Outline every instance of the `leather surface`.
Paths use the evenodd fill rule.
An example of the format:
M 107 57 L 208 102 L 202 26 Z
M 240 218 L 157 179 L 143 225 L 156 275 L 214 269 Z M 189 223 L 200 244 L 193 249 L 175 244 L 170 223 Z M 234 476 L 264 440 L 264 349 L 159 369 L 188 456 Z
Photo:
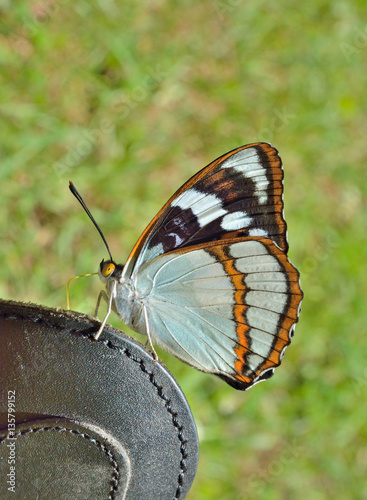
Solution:
M 198 458 L 198 442 L 195 424 L 185 397 L 173 377 L 161 363 L 153 361 L 151 353 L 135 340 L 111 327 L 106 327 L 100 339 L 96 342 L 92 335 L 98 330 L 99 322 L 81 314 L 0 300 L 0 430 L 0 498 L 81 499 L 182 499 L 186 497 L 196 473 Z M 15 479 L 15 494 L 7 489 L 12 485 L 7 478 Z M 15 459 L 15 478 L 11 474 L 11 461 Z M 16 426 L 12 428 L 11 417 L 15 410 Z

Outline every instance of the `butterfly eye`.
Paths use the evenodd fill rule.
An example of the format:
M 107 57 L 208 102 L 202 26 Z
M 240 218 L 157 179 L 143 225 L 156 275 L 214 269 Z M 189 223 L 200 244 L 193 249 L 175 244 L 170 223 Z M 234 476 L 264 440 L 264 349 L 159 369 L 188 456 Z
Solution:
M 109 263 L 105 263 L 102 267 L 101 272 L 102 276 L 106 278 L 110 276 L 112 274 L 116 267 L 114 263 L 110 262 Z

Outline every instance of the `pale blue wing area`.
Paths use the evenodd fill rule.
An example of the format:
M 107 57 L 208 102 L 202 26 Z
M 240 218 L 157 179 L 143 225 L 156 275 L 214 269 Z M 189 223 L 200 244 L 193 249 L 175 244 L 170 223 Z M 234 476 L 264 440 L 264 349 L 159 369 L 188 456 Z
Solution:
M 135 277 L 135 291 L 146 308 L 152 339 L 177 357 L 203 371 L 235 375 L 236 347 L 238 347 L 237 322 L 234 317 L 235 295 L 236 290 L 233 279 L 235 273 L 241 278 L 235 282 L 245 291 L 242 303 L 246 306 L 242 322 L 251 327 L 251 337 L 248 344 L 247 368 L 254 371 L 268 357 L 278 331 L 279 319 L 286 307 L 288 299 L 287 276 L 276 257 L 270 253 L 265 245 L 259 241 L 246 240 L 225 245 L 228 257 L 233 263 L 231 276 L 227 273 L 223 264 L 210 250 L 211 246 L 190 251 L 184 253 L 177 251 L 154 258 L 141 267 Z
M 233 287 L 229 276 L 225 274 L 222 265 L 216 262 L 214 257 L 202 249 L 182 254 L 177 253 L 160 256 L 150 261 L 138 271 L 136 278 L 136 290 L 146 307 L 152 339 L 170 352 L 187 363 L 201 370 L 213 372 L 235 373 L 234 367 L 236 339 L 235 324 L 232 319 Z

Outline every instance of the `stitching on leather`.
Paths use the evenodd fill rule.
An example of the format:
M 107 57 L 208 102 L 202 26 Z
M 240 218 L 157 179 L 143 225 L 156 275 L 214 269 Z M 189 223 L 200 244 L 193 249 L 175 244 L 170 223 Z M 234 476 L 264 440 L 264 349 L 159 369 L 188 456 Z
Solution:
M 138 364 L 142 372 L 148 375 L 149 381 L 155 388 L 159 397 L 165 402 L 165 407 L 167 411 L 171 416 L 173 425 L 176 429 L 180 443 L 180 452 L 181 456 L 180 465 L 180 470 L 177 481 L 178 485 L 173 500 L 177 500 L 181 497 L 185 474 L 187 470 L 186 461 L 188 455 L 186 450 L 187 440 L 184 439 L 183 433 L 184 429 L 183 426 L 178 423 L 177 418 L 177 412 L 174 411 L 171 405 L 171 399 L 164 394 L 163 388 L 156 380 L 152 371 L 148 370 L 143 359 L 140 358 L 133 355 L 128 348 L 121 348 L 115 345 L 109 340 L 99 340 L 112 350 L 116 350 L 122 353 L 127 357 Z
M 60 432 L 68 432 L 77 436 L 83 437 L 99 448 L 108 458 L 113 468 L 113 471 L 111 477 L 111 484 L 110 492 L 108 497 L 110 500 L 114 500 L 116 494 L 118 489 L 120 474 L 117 460 L 114 457 L 112 452 L 102 443 L 84 432 L 80 432 L 74 429 L 69 429 L 65 427 L 57 426 L 52 426 L 48 427 L 43 427 L 27 429 L 14 433 L 14 436 L 18 438 L 23 435 L 32 434 L 42 431 L 49 431 L 51 430 Z M 0 444 L 5 441 L 9 437 L 7 435 L 0 439 Z
M 173 425 L 177 431 L 178 439 L 180 442 L 180 452 L 181 456 L 180 465 L 180 471 L 177 480 L 177 488 L 173 500 L 177 500 L 181 497 L 185 474 L 187 470 L 186 460 L 188 456 L 186 448 L 187 442 L 184 438 L 183 432 L 184 430 L 183 426 L 178 423 L 177 418 L 177 412 L 174 411 L 171 406 L 171 400 L 163 393 L 163 387 L 159 385 L 155 379 L 153 372 L 149 371 L 146 367 L 143 360 L 133 355 L 128 348 L 123 348 L 116 346 L 109 340 L 104 340 L 102 339 L 97 341 L 106 345 L 109 349 L 116 350 L 121 354 L 123 354 L 134 362 L 138 363 L 142 372 L 148 375 L 149 380 L 156 390 L 158 395 L 165 403 L 165 408 L 171 417 Z M 59 330 L 64 330 L 67 328 L 63 325 L 58 325 L 46 320 L 42 317 L 32 317 L 11 313 L 8 314 L 0 311 L 0 316 L 15 319 L 27 320 L 36 323 L 41 323 L 53 328 L 57 328 Z M 69 333 L 76 333 L 85 338 L 93 339 L 93 333 L 84 333 L 82 331 L 70 328 Z

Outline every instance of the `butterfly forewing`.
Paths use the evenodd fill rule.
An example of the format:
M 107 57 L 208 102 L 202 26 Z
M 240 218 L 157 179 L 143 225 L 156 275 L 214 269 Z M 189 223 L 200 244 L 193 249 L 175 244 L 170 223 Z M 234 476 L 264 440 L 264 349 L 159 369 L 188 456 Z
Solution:
M 205 242 L 236 237 L 260 236 L 270 238 L 286 253 L 288 249 L 286 237 L 286 224 L 283 217 L 283 202 L 282 198 L 283 180 L 283 173 L 281 161 L 276 149 L 266 143 L 257 143 L 238 148 L 222 156 L 200 171 L 177 191 L 148 226 L 130 254 L 125 271 L 127 275 L 132 274 L 134 266 L 137 268 L 150 259 L 176 249 L 200 244 Z
M 248 238 L 238 238 L 206 243 L 175 250 L 146 262 L 137 272 L 134 279 L 136 292 L 143 298 L 153 339 L 183 361 L 201 370 L 217 374 L 236 388 L 244 390 L 259 381 L 269 377 L 281 361 L 285 347 L 289 344 L 302 296 L 298 282 L 299 276 L 297 271 L 288 260 L 284 252 L 269 239 L 260 237 Z

